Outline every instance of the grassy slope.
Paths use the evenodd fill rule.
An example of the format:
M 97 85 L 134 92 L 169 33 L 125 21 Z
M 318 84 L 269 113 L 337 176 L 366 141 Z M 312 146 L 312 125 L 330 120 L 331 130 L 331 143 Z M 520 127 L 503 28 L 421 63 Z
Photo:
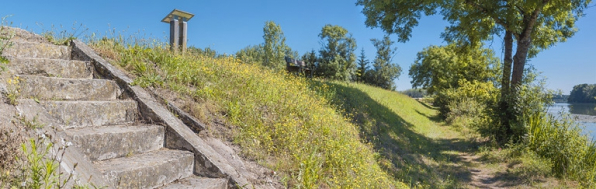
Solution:
M 208 123 L 214 121 L 212 117 L 223 119 L 226 127 L 230 127 L 232 138 L 236 144 L 240 145 L 245 156 L 255 159 L 270 168 L 280 173 L 284 182 L 291 187 L 316 188 L 322 187 L 341 188 L 386 188 L 390 185 L 399 186 L 403 184 L 392 179 L 380 167 L 375 158 L 375 152 L 369 144 L 363 143 L 358 134 L 358 128 L 333 109 L 326 100 L 310 89 L 307 80 L 286 75 L 282 72 L 276 72 L 249 64 L 243 64 L 232 58 L 213 58 L 200 55 L 184 54 L 174 54 L 160 47 L 149 48 L 145 46 L 130 46 L 111 40 L 92 41 L 91 45 L 103 56 L 113 60 L 113 63 L 123 68 L 136 77 L 135 83 L 142 86 L 151 86 L 161 88 L 175 92 L 180 96 L 188 97 L 201 104 L 210 104 L 205 106 L 213 116 L 202 116 L 200 112 L 197 117 Z M 317 89 L 326 90 L 325 85 Z
M 401 94 L 365 85 L 302 79 L 249 64 L 241 63 L 232 58 L 213 58 L 201 55 L 183 54 L 174 54 L 161 47 L 128 46 L 113 40 L 101 40 L 90 43 L 98 52 L 136 77 L 135 82 L 142 86 L 151 86 L 175 92 L 180 97 L 188 97 L 199 103 L 186 107 L 187 111 L 193 111 L 197 106 L 208 109 L 208 113 L 197 111 L 192 114 L 205 122 L 213 122 L 213 116 L 223 120 L 230 129 L 234 142 L 241 146 L 244 154 L 281 173 L 284 181 L 291 187 L 315 188 L 319 187 L 364 188 L 386 188 L 388 184 L 400 186 L 402 182 L 410 186 L 433 187 L 457 187 L 455 176 L 460 176 L 468 171 L 450 162 L 457 157 L 450 149 L 455 146 L 466 146 L 459 134 L 442 125 L 436 110 Z M 211 113 L 216 115 L 204 116 Z
M 470 144 L 464 140 L 459 133 L 444 125 L 438 115 L 438 111 L 424 104 L 402 94 L 362 84 L 334 82 L 329 83 L 333 92 L 326 98 L 332 98 L 331 102 L 347 116 L 352 118 L 352 122 L 359 126 L 363 137 L 374 145 L 375 150 L 382 153 L 378 161 L 385 170 L 397 179 L 416 187 L 428 188 L 459 187 L 457 180 L 469 180 L 469 175 L 467 170 L 456 163 L 459 154 L 465 150 L 469 149 Z

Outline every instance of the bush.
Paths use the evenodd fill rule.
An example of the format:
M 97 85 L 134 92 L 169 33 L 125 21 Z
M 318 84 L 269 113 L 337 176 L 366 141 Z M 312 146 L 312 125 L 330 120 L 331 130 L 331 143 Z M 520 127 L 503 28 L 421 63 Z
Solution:
M 498 90 L 494 86 L 492 82 L 469 81 L 463 80 L 458 81 L 460 87 L 437 92 L 434 99 L 434 105 L 440 108 L 438 109 L 446 119 L 449 113 L 451 113 L 451 116 L 459 116 L 464 114 L 469 115 L 469 114 L 476 115 L 482 112 L 480 111 L 490 104 L 496 102 Z M 474 101 L 478 107 L 475 107 L 474 110 L 467 110 L 466 107 L 457 108 L 458 104 L 465 102 L 469 102 Z M 460 112 L 453 112 L 458 111 Z

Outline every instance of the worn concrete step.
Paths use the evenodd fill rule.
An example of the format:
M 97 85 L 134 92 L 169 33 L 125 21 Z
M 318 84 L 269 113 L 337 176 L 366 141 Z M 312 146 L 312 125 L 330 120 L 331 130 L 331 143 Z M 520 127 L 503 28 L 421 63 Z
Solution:
M 19 84 L 20 86 L 20 98 L 34 98 L 40 100 L 116 100 L 120 95 L 122 93 L 118 85 L 113 80 L 97 79 L 80 79 L 60 78 L 40 76 L 33 76 L 21 75 Z
M 105 178 L 117 188 L 156 188 L 172 182 L 176 180 L 188 177 L 193 174 L 193 168 L 194 156 L 192 152 L 176 150 L 161 149 L 161 150 L 153 151 L 127 157 L 94 162 L 95 166 L 103 173 Z
M 69 129 L 65 131 L 72 139 L 74 144 L 79 147 L 88 158 L 93 161 L 117 158 L 139 154 L 144 152 L 157 150 L 163 147 L 164 141 L 164 127 L 156 125 L 138 125 L 128 126 L 120 125 L 118 126 L 111 126 L 89 127 L 74 129 Z
M 22 58 L 20 57 L 29 58 L 35 58 L 58 59 L 70 59 L 71 55 L 70 47 L 66 46 L 60 46 L 52 44 L 47 43 L 35 42 L 12 41 L 12 45 L 8 48 L 4 49 L 2 55 L 6 57 L 13 57 Z
M 227 189 L 228 187 L 228 180 L 224 178 L 209 178 L 194 176 L 192 176 L 187 178 L 181 179 L 169 184 L 159 188 L 160 189 L 194 189 L 198 188 L 205 189 Z
M 48 40 L 44 37 L 40 35 L 30 32 L 20 28 L 2 26 L 2 30 L 4 30 L 0 34 L 1 37 L 7 37 L 10 35 L 12 36 L 11 41 L 16 41 L 37 42 L 48 42 Z
M 130 100 L 117 100 L 115 101 L 39 101 L 41 105 L 45 108 L 49 115 L 53 116 L 60 125 L 65 129 L 92 126 L 117 125 L 122 125 L 131 123 L 136 120 L 138 113 L 137 105 L 136 101 Z
M 9 64 L 6 66 L 16 74 L 21 75 L 35 75 L 51 77 L 70 78 L 93 79 L 93 72 L 89 65 L 88 67 L 87 62 L 75 60 L 54 59 L 34 58 L 25 58 L 9 57 Z
M 39 99 L 68 100 L 116 100 L 122 93 L 118 85 L 113 80 L 97 79 L 83 79 L 61 78 L 40 76 L 28 75 L 19 75 L 20 81 L 20 94 L 22 98 L 30 98 L 35 97 Z

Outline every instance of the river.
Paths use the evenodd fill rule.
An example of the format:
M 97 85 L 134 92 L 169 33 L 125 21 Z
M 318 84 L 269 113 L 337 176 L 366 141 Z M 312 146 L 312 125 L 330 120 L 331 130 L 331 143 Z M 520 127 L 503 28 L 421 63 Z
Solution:
M 576 122 L 580 123 L 581 125 L 585 126 L 584 133 L 590 135 L 592 139 L 596 139 L 596 104 L 578 104 L 560 103 L 556 103 L 548 108 L 548 112 L 556 116 L 561 112 L 569 113 L 575 118 Z

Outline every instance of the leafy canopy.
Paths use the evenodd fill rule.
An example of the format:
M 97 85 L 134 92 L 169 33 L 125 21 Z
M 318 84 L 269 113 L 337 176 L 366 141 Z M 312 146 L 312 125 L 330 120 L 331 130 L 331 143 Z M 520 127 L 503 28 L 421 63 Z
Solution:
M 322 48 L 320 51 L 320 61 L 318 69 L 318 73 L 319 75 L 327 78 L 348 81 L 352 80 L 355 74 L 356 64 L 355 65 L 356 57 L 354 53 L 356 46 L 356 41 L 346 29 L 340 26 L 327 24 L 323 27 L 319 36 L 323 42 L 322 43 Z
M 493 51 L 489 49 L 481 49 L 477 48 L 465 50 L 462 50 L 454 44 L 450 44 L 446 46 L 431 46 L 426 48 L 417 54 L 417 58 L 410 68 L 409 75 L 412 79 L 411 83 L 414 89 L 420 87 L 426 89 L 429 94 L 434 94 L 440 91 L 460 87 L 461 82 L 484 81 L 495 81 L 499 75 L 500 66 L 500 62 L 494 55 Z
M 531 58 L 541 50 L 552 46 L 558 42 L 563 42 L 577 31 L 574 24 L 577 19 L 583 15 L 583 11 L 592 0 L 529 0 L 523 1 L 507 0 L 503 1 L 487 0 L 422 0 L 418 1 L 402 0 L 358 0 L 356 4 L 364 6 L 362 11 L 367 18 L 365 24 L 370 27 L 380 27 L 388 33 L 398 34 L 399 42 L 405 42 L 409 40 L 413 28 L 418 25 L 418 22 L 422 15 L 433 15 L 439 13 L 451 24 L 442 35 L 449 42 L 457 42 L 477 45 L 482 41 L 489 40 L 495 34 L 501 34 L 509 30 L 517 40 L 522 40 L 525 32 L 529 32 L 533 47 L 529 54 Z
M 373 62 L 373 69 L 368 71 L 366 78 L 366 82 L 379 87 L 391 90 L 395 90 L 396 87 L 393 81 L 398 78 L 401 74 L 402 70 L 400 66 L 391 62 L 394 54 L 397 48 L 391 48 L 394 42 L 390 40 L 389 36 L 386 35 L 382 40 L 376 39 L 371 39 L 371 41 L 377 50 L 376 56 Z

